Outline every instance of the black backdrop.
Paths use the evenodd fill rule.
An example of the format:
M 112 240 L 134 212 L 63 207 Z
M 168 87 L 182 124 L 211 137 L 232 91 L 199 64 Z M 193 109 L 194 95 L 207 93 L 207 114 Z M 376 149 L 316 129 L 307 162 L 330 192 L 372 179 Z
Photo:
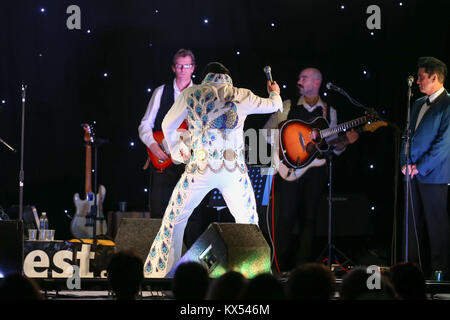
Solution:
M 153 89 L 172 78 L 170 67 L 172 55 L 181 47 L 193 49 L 197 59 L 196 82 L 200 81 L 201 69 L 210 61 L 221 61 L 230 68 L 235 86 L 251 88 L 256 94 L 265 95 L 265 77 L 262 70 L 265 65 L 271 65 L 274 78 L 282 86 L 283 99 L 292 96 L 300 69 L 309 66 L 317 66 L 324 73 L 324 83 L 330 81 L 345 89 L 351 96 L 363 104 L 376 110 L 389 121 L 403 129 L 406 112 L 406 77 L 415 74 L 418 56 L 431 55 L 450 63 L 448 1 L 349 1 L 318 0 L 278 1 L 145 1 L 20 0 L 2 2 L 0 16 L 0 137 L 20 151 L 21 113 L 21 84 L 27 84 L 24 167 L 25 171 L 24 203 L 34 205 L 41 211 L 47 211 L 51 225 L 57 229 L 57 238 L 69 238 L 69 222 L 63 210 L 74 213 L 73 194 L 84 190 L 84 155 L 82 122 L 96 121 L 96 135 L 110 141 L 98 150 L 98 181 L 107 187 L 104 212 L 118 209 L 118 201 L 128 201 L 128 210 L 147 210 L 147 173 L 141 169 L 146 159 L 145 147 L 139 140 L 137 129 Z M 335 161 L 334 187 L 337 193 L 367 193 L 373 212 L 376 240 L 388 248 L 391 240 L 393 216 L 401 213 L 403 198 L 400 178 L 396 180 L 395 131 L 391 126 L 361 135 L 360 140 Z M 20 152 L 14 154 L 0 144 L 0 205 L 6 208 L 18 203 Z M 363 112 L 337 93 L 322 90 L 325 97 L 338 111 L 340 122 L 361 116 Z M 68 30 L 66 8 L 73 3 L 81 8 L 81 30 Z M 381 10 L 381 30 L 369 30 L 366 25 L 368 5 L 377 4 Z M 254 115 L 247 119 L 246 128 L 261 128 L 269 115 Z M 414 99 L 421 95 L 414 85 Z M 395 208 L 395 190 L 399 198 Z M 399 188 L 395 189 L 395 181 L 400 181 Z

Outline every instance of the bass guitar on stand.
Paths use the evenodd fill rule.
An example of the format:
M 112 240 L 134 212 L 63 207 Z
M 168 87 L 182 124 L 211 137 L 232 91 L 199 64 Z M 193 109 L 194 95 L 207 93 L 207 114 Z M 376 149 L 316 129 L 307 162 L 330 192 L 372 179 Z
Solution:
M 94 236 L 107 234 L 107 225 L 106 220 L 102 212 L 102 206 L 106 194 L 106 190 L 104 186 L 100 185 L 96 196 L 92 189 L 92 147 L 95 142 L 95 137 L 92 125 L 88 124 L 82 124 L 83 128 L 85 132 L 84 137 L 86 157 L 85 162 L 85 200 L 81 199 L 79 194 L 77 192 L 73 197 L 76 209 L 76 213 L 71 222 L 71 232 L 74 237 L 79 238 L 93 238 Z

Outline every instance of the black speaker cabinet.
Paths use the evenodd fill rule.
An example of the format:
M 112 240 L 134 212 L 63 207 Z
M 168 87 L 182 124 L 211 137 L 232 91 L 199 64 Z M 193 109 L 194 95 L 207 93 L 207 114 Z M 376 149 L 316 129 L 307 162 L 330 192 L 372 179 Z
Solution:
M 158 232 L 162 222 L 162 219 L 144 218 L 121 218 L 115 239 L 115 252 L 126 249 L 134 249 L 144 261 L 145 261 L 150 250 L 152 244 Z M 182 250 L 183 254 L 186 250 L 184 245 Z
M 23 264 L 23 249 L 24 245 L 23 226 L 23 222 L 18 220 L 0 220 L 0 274 L 5 277 L 10 274 L 21 272 Z
M 271 252 L 270 248 L 257 225 L 251 224 L 223 223 L 211 223 L 207 229 L 181 258 L 166 276 L 166 278 L 173 278 L 177 267 L 183 263 L 192 261 L 202 263 L 208 270 L 210 277 L 216 278 L 228 271 L 237 271 L 249 278 L 261 273 L 270 272 L 271 264 Z

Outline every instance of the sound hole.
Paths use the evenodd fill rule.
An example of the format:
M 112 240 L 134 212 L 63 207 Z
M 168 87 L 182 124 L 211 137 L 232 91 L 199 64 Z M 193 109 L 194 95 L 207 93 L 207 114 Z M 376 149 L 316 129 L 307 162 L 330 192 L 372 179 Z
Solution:
M 307 144 L 306 148 L 306 152 L 309 154 L 313 154 L 316 150 L 316 146 L 315 144 L 310 142 L 310 143 Z

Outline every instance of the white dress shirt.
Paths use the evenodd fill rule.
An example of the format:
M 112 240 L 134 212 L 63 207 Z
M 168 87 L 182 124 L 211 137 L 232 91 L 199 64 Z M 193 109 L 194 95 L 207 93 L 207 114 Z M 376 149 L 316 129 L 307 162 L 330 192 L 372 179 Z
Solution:
M 153 133 L 154 123 L 160 106 L 162 94 L 164 89 L 165 85 L 162 85 L 156 88 L 149 102 L 145 113 L 138 128 L 139 136 L 142 142 L 149 148 L 151 144 L 157 142 L 154 140 Z M 176 79 L 173 80 L 174 96 L 174 100 L 175 102 L 181 92 L 176 83 Z M 194 82 L 191 81 L 188 87 L 192 86 Z

